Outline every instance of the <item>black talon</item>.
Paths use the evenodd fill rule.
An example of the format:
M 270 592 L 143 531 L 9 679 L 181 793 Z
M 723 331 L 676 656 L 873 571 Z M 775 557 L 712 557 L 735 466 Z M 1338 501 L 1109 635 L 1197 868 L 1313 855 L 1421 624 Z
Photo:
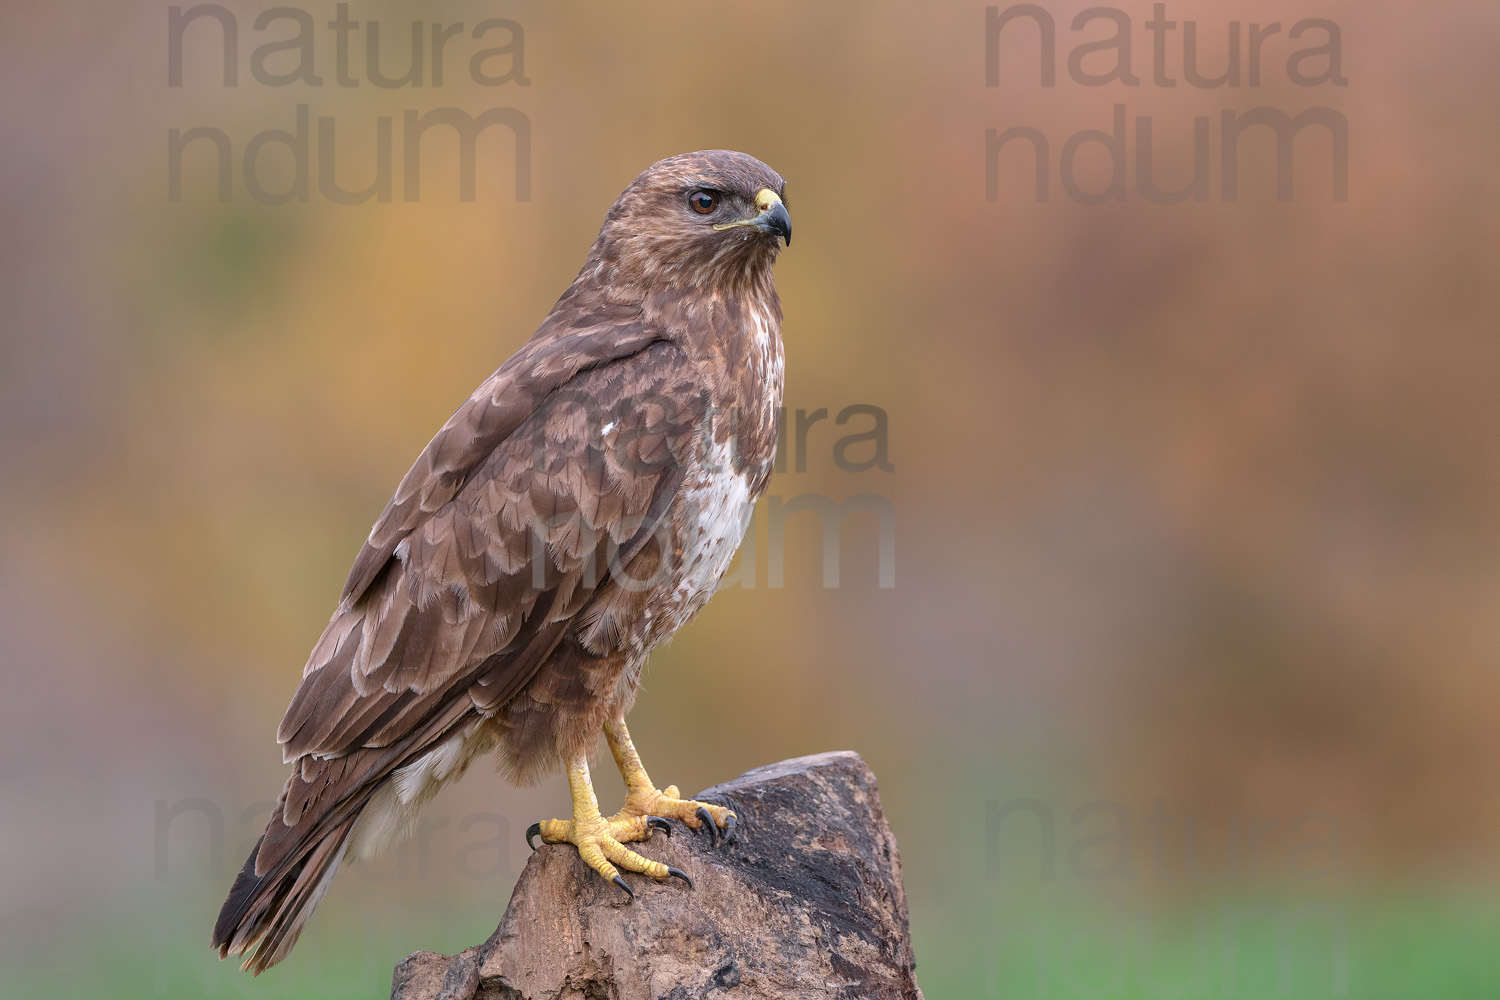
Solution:
M 538 848 L 531 843 L 534 836 L 540 837 L 540 832 L 541 824 L 538 822 L 532 824 L 527 830 L 525 836 L 526 842 L 533 852 Z
M 699 818 L 702 823 L 702 828 L 706 828 L 716 844 L 717 842 L 717 826 L 711 814 L 704 806 L 699 806 L 696 811 L 695 815 Z
M 724 843 L 727 845 L 735 843 L 737 838 L 736 829 L 736 816 L 731 812 L 726 819 L 726 824 L 724 834 Z
M 693 883 L 686 873 L 674 867 L 669 866 L 667 870 L 669 877 L 674 877 L 679 878 L 686 882 L 689 888 L 693 888 Z
M 612 881 L 627 893 L 631 900 L 634 901 L 635 895 L 633 891 L 620 875 L 616 875 Z
M 667 821 L 663 818 L 655 816 L 647 816 L 647 823 L 648 831 L 652 828 L 656 828 L 661 830 L 670 838 L 672 835 L 672 830 Z

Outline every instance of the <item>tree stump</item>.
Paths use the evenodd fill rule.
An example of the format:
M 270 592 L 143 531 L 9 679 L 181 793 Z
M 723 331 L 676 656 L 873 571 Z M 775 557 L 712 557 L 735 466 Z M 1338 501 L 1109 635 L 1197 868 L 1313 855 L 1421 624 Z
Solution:
M 625 875 L 636 893 L 635 901 L 586 867 L 570 845 L 544 845 L 529 859 L 496 932 L 485 942 L 453 957 L 418 951 L 395 969 L 392 1000 L 687 1000 L 695 997 L 870 1000 L 919 1000 L 897 844 L 881 810 L 875 777 L 858 753 L 832 752 L 765 765 L 693 797 L 733 808 L 739 817 L 736 842 L 714 846 L 708 833 L 695 834 L 674 821 L 671 838 L 657 830 L 649 842 L 634 845 L 641 853 L 686 871 L 695 885 Z

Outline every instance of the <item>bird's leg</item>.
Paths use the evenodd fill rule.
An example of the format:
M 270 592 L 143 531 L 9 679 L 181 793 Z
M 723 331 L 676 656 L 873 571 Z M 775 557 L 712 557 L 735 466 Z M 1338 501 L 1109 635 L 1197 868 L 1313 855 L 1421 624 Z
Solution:
M 651 818 L 664 817 L 677 819 L 695 831 L 705 829 L 716 836 L 717 829 L 724 829 L 726 842 L 732 842 L 735 836 L 736 816 L 733 811 L 721 806 L 681 798 L 678 788 L 673 784 L 659 791 L 651 781 L 630 738 L 624 719 L 605 721 L 604 728 L 606 739 L 626 785 L 627 795 L 623 807 L 610 821 L 613 826 L 634 823 L 645 825 Z
M 573 805 L 573 818 L 569 820 L 552 819 L 535 824 L 527 831 L 527 842 L 538 833 L 545 843 L 571 843 L 578 849 L 580 857 L 599 874 L 618 885 L 633 897 L 634 893 L 621 877 L 619 869 L 646 874 L 660 882 L 674 875 L 688 881 L 687 876 L 679 870 L 643 857 L 622 845 L 622 840 L 636 840 L 649 838 L 650 826 L 644 819 L 639 825 L 642 836 L 630 836 L 636 825 L 620 826 L 601 815 L 591 781 L 586 754 L 580 752 L 577 757 L 569 761 L 566 768 Z

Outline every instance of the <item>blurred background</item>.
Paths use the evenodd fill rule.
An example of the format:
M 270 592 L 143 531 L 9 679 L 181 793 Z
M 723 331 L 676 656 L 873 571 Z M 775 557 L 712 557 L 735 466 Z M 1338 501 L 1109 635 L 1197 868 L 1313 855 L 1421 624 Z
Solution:
M 631 725 L 654 777 L 692 791 L 793 754 L 856 748 L 873 765 L 902 854 L 920 981 L 929 997 L 1492 997 L 1500 995 L 1500 726 L 1500 337 L 1497 8 L 1489 3 L 1169 2 L 1159 79 L 1149 3 L 1117 3 L 1136 82 L 1081 82 L 1116 66 L 1115 21 L 1060 1 L 1004 25 L 988 62 L 985 3 L 352 3 L 346 84 L 341 86 L 334 3 L 305 4 L 316 85 L 298 74 L 299 50 L 256 50 L 298 33 L 290 15 L 255 28 L 267 5 L 231 2 L 181 28 L 181 84 L 172 86 L 172 7 L 60 1 L 0 11 L 0 671 L 0 994 L 17 997 L 383 997 L 394 962 L 418 948 L 454 953 L 491 933 L 525 858 L 524 827 L 568 807 L 563 780 L 515 791 L 482 765 L 433 803 L 419 840 L 382 863 L 344 871 L 290 960 L 254 981 L 207 951 L 210 925 L 285 776 L 273 732 L 365 532 L 416 453 L 459 402 L 527 337 L 571 279 L 616 193 L 658 157 L 724 146 L 754 153 L 786 176 L 797 241 L 780 260 L 789 410 L 826 411 L 771 484 L 773 497 L 883 497 L 895 519 L 894 587 L 882 588 L 877 518 L 854 513 L 841 526 L 839 587 L 824 587 L 819 520 L 799 513 L 772 539 L 764 500 L 751 565 L 651 666 Z M 1225 197 L 1222 115 L 1323 112 L 1349 138 L 1346 168 L 1324 126 L 1296 135 L 1290 200 L 1278 200 L 1276 137 L 1262 126 L 1240 141 L 1237 190 Z M 426 134 L 410 198 L 407 112 L 523 113 L 530 151 L 502 124 L 477 140 L 473 200 L 461 199 L 459 144 L 443 127 Z M 1167 205 L 1141 192 L 1142 158 L 1159 188 L 1183 188 L 1195 172 L 1195 118 L 1206 128 L 1203 198 Z M 390 197 L 341 205 L 326 182 L 359 192 L 381 175 L 379 129 L 391 129 Z M 306 105 L 305 200 L 291 148 L 265 131 L 295 132 Z M 1200 80 L 1240 67 L 1220 88 L 1193 85 L 1182 66 L 1191 21 Z M 1110 146 L 1079 133 L 1112 128 L 1125 115 L 1117 199 Z M 1053 19 L 1056 82 L 1042 85 L 1042 17 Z M 875 424 L 851 405 L 880 408 L 885 438 L 837 445 Z M 406 84 L 413 21 L 424 22 L 423 66 Z M 1048 199 L 1038 199 L 1033 138 L 1047 141 Z M 440 82 L 431 48 L 434 24 L 464 24 L 446 40 Z M 986 132 L 1035 129 L 987 159 Z M 374 21 L 386 86 L 373 85 L 366 46 Z M 234 27 L 235 86 L 225 86 L 224 24 Z M 1263 27 L 1252 87 L 1251 22 Z

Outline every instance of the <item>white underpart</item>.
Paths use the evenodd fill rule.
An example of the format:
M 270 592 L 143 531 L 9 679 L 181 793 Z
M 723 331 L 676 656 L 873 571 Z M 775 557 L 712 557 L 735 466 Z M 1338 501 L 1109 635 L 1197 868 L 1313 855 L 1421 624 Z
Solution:
M 683 529 L 681 566 L 675 589 L 679 600 L 677 614 L 678 624 L 685 622 L 710 598 L 729 566 L 745 534 L 753 508 L 748 477 L 735 469 L 731 460 L 733 451 L 732 440 L 710 444 L 700 467 L 684 486 L 682 496 Z
M 410 835 L 414 828 L 421 808 L 446 784 L 462 776 L 475 756 L 494 747 L 496 740 L 494 731 L 488 721 L 481 718 L 412 762 L 401 767 L 374 793 L 351 832 L 347 855 L 360 861 L 376 857 Z
M 784 356 L 782 352 L 773 350 L 770 323 L 758 310 L 752 313 L 753 322 L 754 341 L 759 358 L 759 372 L 773 386 L 777 388 L 778 400 L 780 395 L 779 390 L 784 380 Z
M 682 495 L 683 552 L 674 593 L 673 625 L 681 627 L 712 597 L 737 552 L 753 515 L 754 498 L 751 494 L 752 469 L 735 469 L 733 437 L 719 443 L 711 440 L 713 428 L 707 428 L 710 439 L 703 452 L 701 464 L 684 485 Z M 756 309 L 751 312 L 752 356 L 748 359 L 755 374 L 765 383 L 779 405 L 784 374 L 784 357 L 773 335 L 770 318 Z

